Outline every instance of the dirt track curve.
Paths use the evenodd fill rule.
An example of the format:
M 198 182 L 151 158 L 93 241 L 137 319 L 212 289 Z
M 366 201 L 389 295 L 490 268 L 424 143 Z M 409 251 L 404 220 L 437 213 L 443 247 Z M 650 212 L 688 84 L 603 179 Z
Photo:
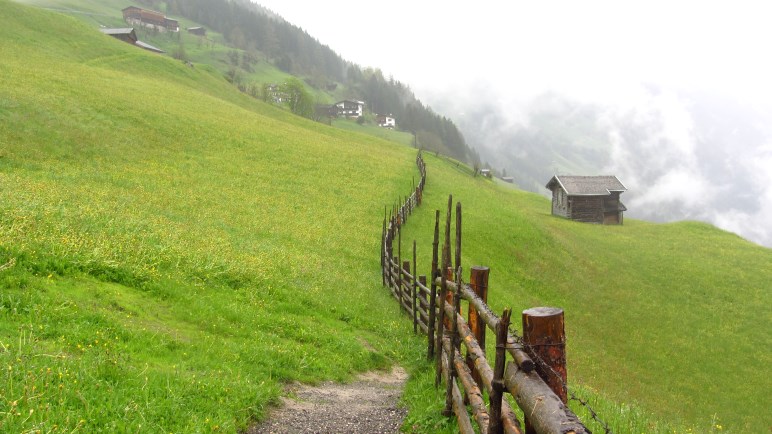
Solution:
M 282 397 L 283 405 L 270 413 L 266 421 L 251 428 L 248 434 L 301 434 L 305 433 L 324 434 L 365 434 L 398 433 L 407 410 L 397 405 L 408 374 L 403 369 L 396 367 L 390 372 L 371 372 L 360 375 L 356 381 L 346 384 L 327 382 L 315 387 L 297 384 L 290 387 L 287 394 L 293 398 Z

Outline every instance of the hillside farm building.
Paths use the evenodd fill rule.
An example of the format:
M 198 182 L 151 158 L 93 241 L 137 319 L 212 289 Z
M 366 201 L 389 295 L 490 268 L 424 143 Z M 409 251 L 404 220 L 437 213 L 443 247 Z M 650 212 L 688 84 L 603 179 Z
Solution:
M 148 10 L 133 6 L 129 6 L 122 10 L 124 19 L 129 24 L 137 26 L 142 26 L 162 32 L 164 31 L 179 32 L 179 24 L 177 20 L 167 18 L 165 15 L 159 12 Z
M 137 38 L 135 30 L 132 28 L 104 28 L 99 30 L 105 34 L 111 36 L 115 38 L 133 45 L 137 42 Z
M 570 176 L 556 175 L 547 183 L 546 188 L 552 191 L 552 214 L 573 220 L 584 222 L 602 224 L 623 224 L 623 212 L 627 210 L 619 198 L 620 194 L 628 189 L 614 176 Z
M 378 115 L 376 118 L 377 124 L 381 127 L 385 128 L 394 129 L 395 127 L 395 118 L 391 115 Z
M 164 53 L 164 51 L 158 48 L 137 39 L 136 33 L 133 28 L 104 28 L 99 30 L 105 34 L 141 48 L 158 53 Z
M 363 115 L 364 105 L 365 103 L 362 101 L 344 100 L 338 102 L 334 104 L 338 112 L 338 116 L 342 117 L 353 118 L 357 118 Z
M 206 35 L 206 28 L 198 26 L 199 27 L 190 27 L 186 29 L 189 33 L 195 35 L 205 37 Z

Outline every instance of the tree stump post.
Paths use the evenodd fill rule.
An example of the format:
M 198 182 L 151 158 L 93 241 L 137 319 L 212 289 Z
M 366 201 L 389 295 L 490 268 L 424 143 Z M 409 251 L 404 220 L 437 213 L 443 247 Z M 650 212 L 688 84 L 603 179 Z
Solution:
M 489 268 L 484 266 L 472 266 L 470 274 L 470 287 L 479 298 L 487 305 L 487 299 Z M 485 322 L 479 315 L 476 310 L 470 302 L 468 309 L 468 322 L 470 329 L 483 352 L 485 352 L 486 340 L 486 326 Z M 483 389 L 482 380 L 478 371 L 474 369 L 474 362 L 468 353 L 466 359 L 467 364 L 472 372 L 472 376 L 482 391 Z
M 527 350 L 534 360 L 537 373 L 565 405 L 567 401 L 567 374 L 566 367 L 564 313 L 561 308 L 551 307 L 537 307 L 522 311 L 523 340 Z M 535 433 L 526 416 L 526 434 Z

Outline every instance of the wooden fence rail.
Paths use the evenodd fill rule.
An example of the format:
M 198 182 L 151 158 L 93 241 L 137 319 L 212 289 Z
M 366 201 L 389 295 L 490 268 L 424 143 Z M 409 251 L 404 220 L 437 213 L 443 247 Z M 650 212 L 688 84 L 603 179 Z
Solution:
M 487 304 L 489 268 L 485 267 L 472 267 L 469 284 L 463 282 L 461 262 L 461 203 L 456 204 L 454 261 L 451 266 L 451 230 L 452 196 L 448 202 L 443 245 L 440 251 L 440 211 L 436 210 L 431 271 L 428 277 L 417 273 L 416 253 L 417 247 L 413 240 L 410 258 L 403 257 L 401 229 L 417 206 L 421 204 L 426 183 L 426 166 L 419 151 L 416 161 L 420 174 L 419 182 L 409 196 L 403 198 L 384 214 L 381 253 L 383 283 L 412 319 L 414 332 L 420 330 L 427 335 L 427 356 L 437 364 L 437 386 L 444 380 L 446 391 L 445 416 L 455 415 L 461 433 L 475 433 L 475 423 L 480 433 L 497 434 L 545 433 L 578 434 L 590 432 L 566 405 L 565 388 L 565 335 L 546 336 L 543 330 L 563 330 L 562 310 L 555 308 L 536 308 L 523 311 L 523 329 L 531 332 L 522 338 L 509 332 L 511 311 L 507 309 L 498 317 Z M 485 355 L 486 328 L 491 330 L 496 338 L 495 360 L 493 369 Z M 524 429 L 504 393 L 509 393 L 526 416 Z M 465 319 L 462 313 L 462 300 L 469 316 Z M 549 321 L 559 321 L 559 327 L 548 325 Z M 539 350 L 547 346 L 548 352 Z

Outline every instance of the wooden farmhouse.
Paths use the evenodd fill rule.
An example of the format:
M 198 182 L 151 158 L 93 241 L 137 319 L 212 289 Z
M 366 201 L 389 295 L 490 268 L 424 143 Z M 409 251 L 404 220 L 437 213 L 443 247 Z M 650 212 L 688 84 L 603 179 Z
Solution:
M 156 30 L 160 32 L 166 31 L 177 32 L 179 31 L 179 24 L 177 20 L 168 18 L 162 13 L 133 6 L 129 6 L 122 10 L 124 20 L 131 25 L 142 26 Z
M 623 213 L 626 209 L 619 197 L 621 193 L 628 189 L 614 176 L 570 176 L 556 175 L 547 183 L 546 188 L 552 191 L 552 214 L 573 220 L 584 222 L 602 224 L 623 224 Z
M 186 29 L 189 33 L 195 35 L 205 37 L 206 35 L 206 28 L 198 26 L 199 27 L 190 27 Z

